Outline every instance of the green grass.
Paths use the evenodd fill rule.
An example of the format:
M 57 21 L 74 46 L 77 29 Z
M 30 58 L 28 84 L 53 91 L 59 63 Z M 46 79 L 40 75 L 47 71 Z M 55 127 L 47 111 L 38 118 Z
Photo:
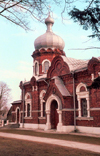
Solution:
M 91 144 L 95 144 L 100 145 L 100 138 L 98 138 L 87 136 L 82 136 L 67 134 L 62 134 L 58 133 L 60 134 L 54 133 L 49 133 L 39 132 L 31 130 L 27 130 L 13 129 L 0 129 L 0 132 L 12 133 L 15 134 L 28 135 L 40 137 L 52 138 L 64 140 L 73 141 L 87 143 Z
M 53 145 L 39 143 L 27 141 L 24 141 L 15 139 L 11 139 L 0 137 L 0 156 L 100 156 L 100 154 L 91 152 L 85 151 L 79 149 L 75 149 L 64 147 Z

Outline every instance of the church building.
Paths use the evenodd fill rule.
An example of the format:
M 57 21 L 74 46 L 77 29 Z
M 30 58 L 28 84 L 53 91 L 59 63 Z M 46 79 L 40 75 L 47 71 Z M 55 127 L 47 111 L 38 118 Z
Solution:
M 21 96 L 21 100 L 14 101 L 12 104 L 12 123 L 19 123 L 20 127 L 36 129 L 42 129 L 46 131 L 48 130 L 55 129 L 59 132 L 64 132 L 68 133 L 73 131 L 77 131 L 89 133 L 100 134 L 100 87 L 95 88 L 91 87 L 93 83 L 96 78 L 100 78 L 100 57 L 97 58 L 93 57 L 89 60 L 82 60 L 66 57 L 64 51 L 64 46 L 65 44 L 62 38 L 57 35 L 53 33 L 52 28 L 54 21 L 50 15 L 45 19 L 45 23 L 47 27 L 46 33 L 38 37 L 34 42 L 35 50 L 32 55 L 33 61 L 33 75 L 29 82 L 20 82 Z

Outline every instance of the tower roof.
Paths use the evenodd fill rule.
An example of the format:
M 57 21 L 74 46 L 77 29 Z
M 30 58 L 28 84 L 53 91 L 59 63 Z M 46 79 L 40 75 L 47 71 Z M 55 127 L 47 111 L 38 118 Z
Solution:
M 59 36 L 53 33 L 52 29 L 53 23 L 54 25 L 54 20 L 50 15 L 49 13 L 49 16 L 45 19 L 45 23 L 47 27 L 46 33 L 45 33 L 37 38 L 36 39 L 34 43 L 35 49 L 36 50 L 43 48 L 53 48 L 63 50 L 65 45 L 65 44 L 62 38 Z

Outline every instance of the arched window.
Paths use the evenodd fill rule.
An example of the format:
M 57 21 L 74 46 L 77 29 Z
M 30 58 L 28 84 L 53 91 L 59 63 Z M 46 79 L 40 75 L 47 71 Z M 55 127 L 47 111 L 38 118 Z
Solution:
M 89 97 L 89 91 L 87 89 L 86 84 L 82 83 L 81 83 L 77 86 L 76 91 L 78 103 L 78 117 L 90 117 L 90 112 Z
M 35 75 L 39 74 L 38 73 L 38 65 L 36 61 L 35 66 Z
M 49 63 L 50 62 L 46 61 L 44 63 L 44 73 L 48 73 L 47 72 L 49 68 Z
M 28 91 L 25 96 L 25 117 L 31 117 L 32 107 L 31 105 L 32 101 L 31 95 Z
M 43 73 L 47 73 L 48 70 L 51 65 L 51 63 L 48 59 L 44 59 L 46 60 L 43 60 L 42 65 L 42 71 Z
M 87 102 L 86 98 L 82 98 L 81 101 L 81 116 L 83 117 L 87 117 Z
M 27 117 L 30 117 L 30 104 L 28 102 L 27 107 Z
M 45 90 L 42 90 L 40 94 L 40 98 L 41 110 L 41 117 L 45 117 L 45 101 L 43 99 L 46 92 Z
M 33 64 L 33 72 L 35 76 L 38 76 L 39 74 L 39 63 L 36 59 Z
M 16 123 L 19 123 L 20 121 L 20 108 L 18 106 L 16 109 Z

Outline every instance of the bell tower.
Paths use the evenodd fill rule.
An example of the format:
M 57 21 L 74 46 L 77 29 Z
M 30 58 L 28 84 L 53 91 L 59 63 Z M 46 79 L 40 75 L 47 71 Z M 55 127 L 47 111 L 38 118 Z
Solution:
M 55 56 L 61 55 L 65 56 L 65 54 L 63 50 L 65 45 L 65 44 L 62 38 L 59 36 L 53 33 L 52 29 L 53 23 L 54 25 L 54 20 L 50 15 L 50 13 L 46 19 L 45 18 L 45 23 L 47 27 L 47 29 L 45 33 L 37 38 L 35 40 L 34 44 L 35 50 L 32 55 L 33 59 L 33 76 L 34 76 L 37 78 L 35 79 L 44 78 L 47 76 L 47 72 L 50 66 L 52 61 Z

